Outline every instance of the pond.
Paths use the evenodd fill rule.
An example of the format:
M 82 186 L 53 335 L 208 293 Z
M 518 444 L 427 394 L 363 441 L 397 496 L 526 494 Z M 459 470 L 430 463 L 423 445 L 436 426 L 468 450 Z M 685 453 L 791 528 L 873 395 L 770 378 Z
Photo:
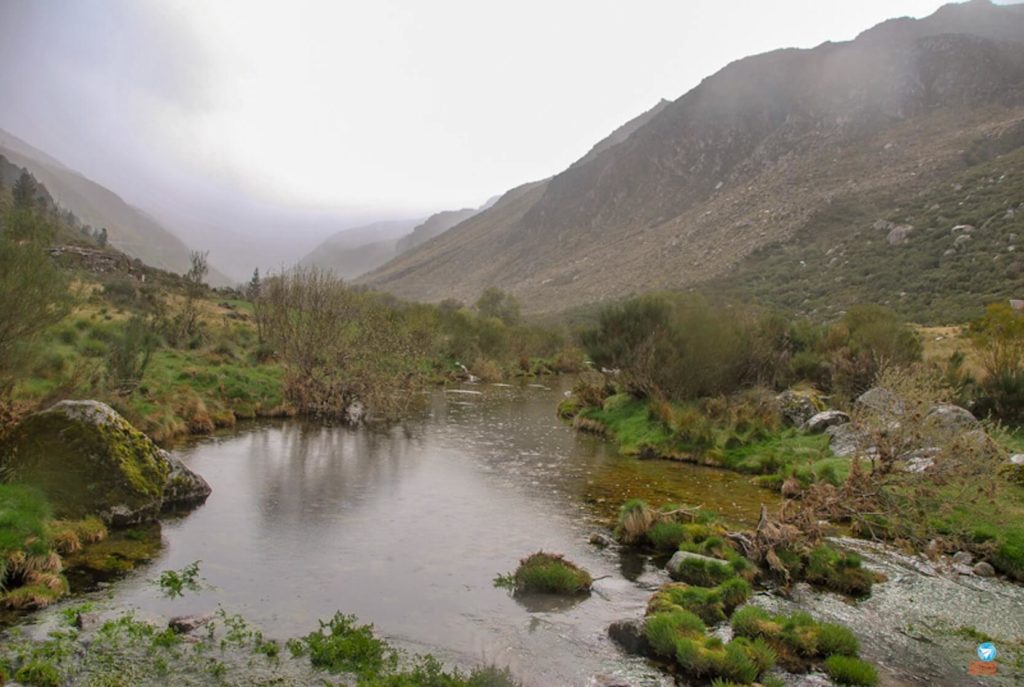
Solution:
M 589 534 L 606 528 L 622 501 L 632 497 L 705 506 L 735 521 L 751 524 L 762 502 L 774 505 L 776 497 L 751 485 L 749 477 L 688 464 L 621 457 L 604 440 L 575 433 L 554 415 L 565 381 L 549 385 L 470 385 L 433 394 L 424 417 L 386 431 L 332 427 L 295 421 L 251 426 L 231 435 L 204 440 L 177 450 L 177 454 L 214 487 L 210 499 L 193 513 L 163 522 L 163 547 L 157 559 L 112 586 L 114 603 L 165 616 L 209 612 L 221 605 L 262 627 L 268 636 L 283 638 L 305 634 L 338 611 L 354 614 L 401 647 L 465 666 L 487 662 L 508 667 L 527 685 L 587 685 L 595 675 L 627 680 L 633 685 L 660 684 L 661 674 L 642 660 L 624 656 L 606 636 L 607 625 L 615 620 L 641 616 L 652 589 L 665 580 L 663 573 L 642 558 L 597 549 L 588 543 Z M 540 549 L 565 554 L 597 577 L 592 597 L 575 603 L 517 600 L 492 585 L 494 576 L 513 570 L 520 558 Z M 163 569 L 179 569 L 198 559 L 207 589 L 169 602 L 150 581 Z

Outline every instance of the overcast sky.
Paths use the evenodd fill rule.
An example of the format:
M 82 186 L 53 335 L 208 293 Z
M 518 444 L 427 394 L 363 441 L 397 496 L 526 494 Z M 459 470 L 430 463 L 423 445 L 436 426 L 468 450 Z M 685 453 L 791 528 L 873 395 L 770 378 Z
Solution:
M 407 216 L 479 204 L 491 195 L 562 170 L 610 131 L 663 98 L 675 99 L 732 60 L 781 47 L 811 47 L 827 40 L 846 40 L 888 17 L 928 15 L 943 3 L 932 0 L 619 0 L 516 0 L 348 1 L 164 0 L 0 0 L 0 125 L 134 202 L 165 217 L 185 205 L 212 224 L 235 225 L 241 216 L 290 210 L 350 217 Z

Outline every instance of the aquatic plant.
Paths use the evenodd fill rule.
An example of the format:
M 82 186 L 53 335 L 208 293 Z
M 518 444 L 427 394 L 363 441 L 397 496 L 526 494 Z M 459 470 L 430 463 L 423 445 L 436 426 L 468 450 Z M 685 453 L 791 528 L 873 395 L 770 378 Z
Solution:
M 575 595 L 589 593 L 593 581 L 591 575 L 586 571 L 560 555 L 540 551 L 522 560 L 512 577 L 512 585 L 514 593 L 541 593 Z

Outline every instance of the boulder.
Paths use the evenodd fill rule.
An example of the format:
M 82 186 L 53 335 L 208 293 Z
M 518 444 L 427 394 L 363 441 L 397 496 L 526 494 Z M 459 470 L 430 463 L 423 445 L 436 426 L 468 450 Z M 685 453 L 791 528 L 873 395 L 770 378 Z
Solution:
M 836 456 L 844 457 L 870 450 L 870 438 L 867 434 L 850 423 L 829 426 L 824 432 L 830 436 L 829 447 Z
M 972 413 L 961 407 L 950 404 L 939 404 L 930 409 L 924 420 L 927 429 L 938 434 L 947 439 L 968 431 L 977 430 L 981 425 Z
M 897 225 L 890 230 L 887 235 L 887 240 L 890 246 L 902 245 L 907 243 L 910 233 L 913 231 L 914 227 L 910 225 Z
M 599 532 L 594 532 L 589 538 L 589 542 L 590 544 L 599 548 L 607 548 L 616 546 L 617 544 L 614 538 L 607 534 Z
M 154 520 L 165 505 L 202 502 L 210 492 L 209 484 L 178 461 L 173 459 L 110 407 L 97 401 L 63 401 L 42 412 L 31 415 L 18 425 L 0 447 L 0 462 L 14 480 L 38 487 L 47 495 L 58 517 L 76 519 L 96 514 L 109 525 L 124 526 Z
M 652 651 L 645 634 L 645 623 L 643 619 L 628 619 L 613 622 L 608 629 L 609 637 L 627 653 L 633 655 L 650 655 Z
M 885 416 L 902 416 L 905 411 L 905 404 L 896 394 L 882 387 L 875 387 L 866 391 L 857 398 L 855 402 L 858 407 Z
M 787 389 L 776 397 L 784 422 L 790 426 L 799 427 L 806 423 L 810 418 L 821 410 L 821 403 L 815 392 L 808 390 Z
M 992 565 L 985 561 L 980 561 L 973 566 L 973 573 L 980 577 L 993 577 L 995 574 L 995 570 Z
M 804 431 L 811 433 L 823 433 L 827 428 L 838 425 L 849 423 L 850 419 L 849 415 L 841 411 L 835 410 L 828 410 L 814 415 L 805 422 L 803 426 Z

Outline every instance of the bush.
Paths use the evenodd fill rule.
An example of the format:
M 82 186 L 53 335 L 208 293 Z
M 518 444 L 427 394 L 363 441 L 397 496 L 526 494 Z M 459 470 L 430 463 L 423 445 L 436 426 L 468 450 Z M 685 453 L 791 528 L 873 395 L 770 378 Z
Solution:
M 841 655 L 834 655 L 825 660 L 825 668 L 830 678 L 839 684 L 861 687 L 873 687 L 878 684 L 878 674 L 874 666 L 860 659 Z
M 515 592 L 520 593 L 544 593 L 570 595 L 588 594 L 592 583 L 592 578 L 589 573 L 561 556 L 538 551 L 522 561 L 514 574 Z
M 818 647 L 823 654 L 834 655 L 857 656 L 859 651 L 859 641 L 849 629 L 840 625 L 828 623 L 824 623 L 819 626 L 818 633 Z
M 649 615 L 645 621 L 645 637 L 656 653 L 662 656 L 671 657 L 675 655 L 677 642 L 681 638 L 702 636 L 706 631 L 706 627 L 699 617 L 686 610 L 678 609 Z
M 854 553 L 841 552 L 823 545 L 811 550 L 807 555 L 802 575 L 806 581 L 830 590 L 856 596 L 866 596 L 870 594 L 875 578 L 871 572 L 861 567 L 861 559 Z

